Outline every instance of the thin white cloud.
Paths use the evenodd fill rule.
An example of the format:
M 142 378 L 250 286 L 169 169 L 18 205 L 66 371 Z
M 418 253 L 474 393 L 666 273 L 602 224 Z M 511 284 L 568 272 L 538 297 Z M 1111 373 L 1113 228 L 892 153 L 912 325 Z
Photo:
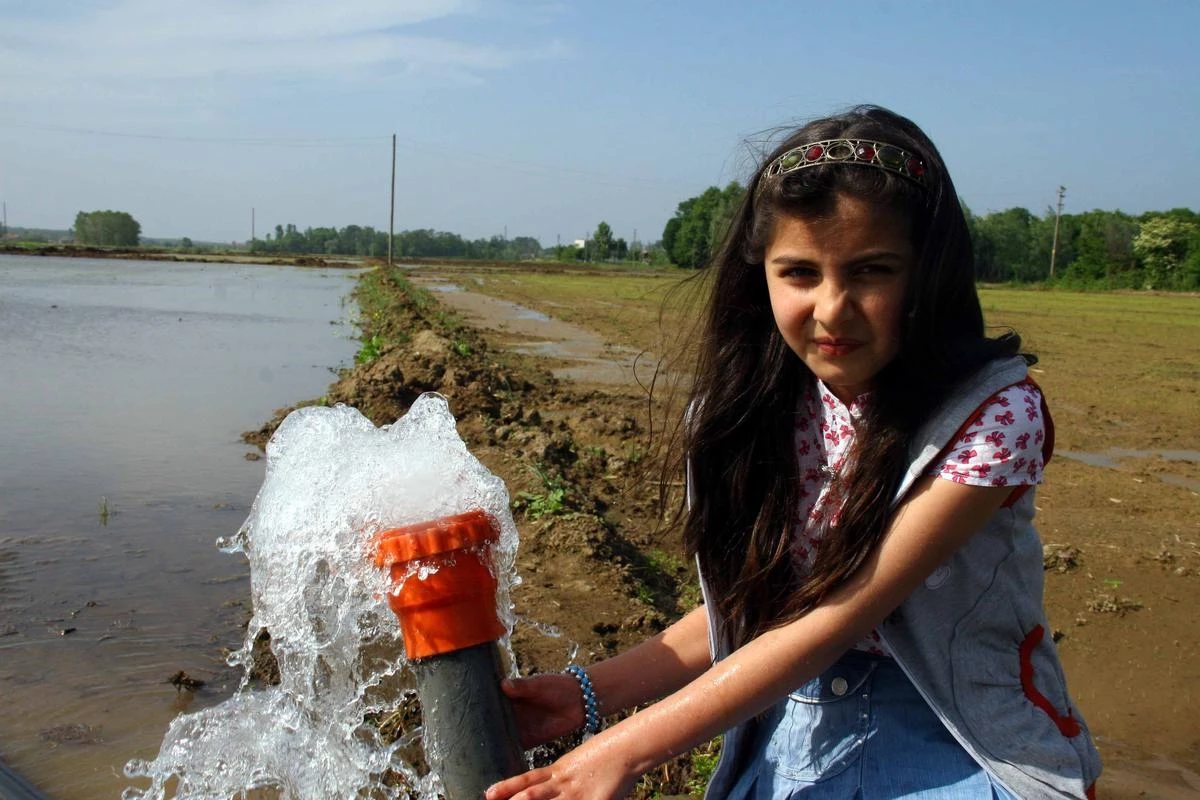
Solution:
M 52 12 L 43 7 L 27 10 L 0 3 L 0 49 L 0 100 L 27 105 L 40 99 L 62 108 L 138 107 L 151 97 L 161 103 L 172 91 L 219 101 L 221 95 L 236 95 L 239 82 L 254 81 L 257 89 L 300 80 L 335 84 L 419 75 L 422 80 L 480 81 L 489 73 L 527 60 L 562 56 L 562 46 L 541 42 L 523 46 L 483 43 L 441 35 L 424 35 L 421 26 L 432 22 L 440 30 L 453 30 L 453 23 L 495 13 L 465 0 L 268 0 L 259 3 L 242 0 L 104 0 L 89 4 L 64 4 Z

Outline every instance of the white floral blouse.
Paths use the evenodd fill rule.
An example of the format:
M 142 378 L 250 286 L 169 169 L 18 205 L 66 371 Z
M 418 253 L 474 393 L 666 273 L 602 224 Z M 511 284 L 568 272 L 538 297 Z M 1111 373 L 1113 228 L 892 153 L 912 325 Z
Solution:
M 1045 436 L 1040 390 L 1030 383 L 1020 383 L 994 394 L 966 426 L 958 439 L 929 470 L 929 474 L 960 483 L 979 486 L 1016 486 L 1040 484 L 1043 478 L 1042 446 Z M 870 395 L 861 396 L 846 406 L 820 381 L 802 402 L 795 421 L 795 440 L 801 484 L 793 551 L 802 570 L 812 569 L 826 524 L 836 526 L 841 508 L 830 494 L 830 477 L 842 469 L 854 440 L 854 425 Z M 854 648 L 887 656 L 886 647 L 874 630 Z

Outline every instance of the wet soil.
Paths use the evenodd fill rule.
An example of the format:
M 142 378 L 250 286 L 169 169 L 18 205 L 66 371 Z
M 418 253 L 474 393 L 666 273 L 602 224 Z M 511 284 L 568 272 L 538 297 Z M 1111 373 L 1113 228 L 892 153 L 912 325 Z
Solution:
M 414 281 L 441 291 L 423 291 L 394 272 L 377 271 L 363 277 L 359 292 L 365 339 L 376 343 L 365 363 L 348 372 L 317 402 L 354 404 L 377 424 L 391 423 L 424 390 L 444 393 L 473 452 L 508 484 L 522 538 L 517 567 L 524 582 L 513 593 L 521 621 L 513 641 L 522 672 L 556 671 L 572 659 L 584 663 L 618 652 L 660 629 L 694 606 L 698 599 L 692 569 L 681 556 L 677 535 L 661 523 L 660 487 L 678 504 L 679 482 L 659 480 L 660 404 L 648 395 L 624 342 L 605 342 L 574 315 L 574 325 L 557 324 L 547 307 L 530 298 L 534 316 L 478 293 L 470 280 L 457 276 L 451 291 L 443 279 L 416 273 Z M 1063 458 L 1052 461 L 1038 498 L 1040 531 L 1046 544 L 1046 605 L 1073 692 L 1106 759 L 1101 798 L 1200 798 L 1200 653 L 1195 616 L 1200 604 L 1200 495 L 1187 486 L 1161 480 L 1163 473 L 1195 479 L 1197 464 L 1140 456 L 1100 466 Z M 693 793 L 703 785 L 687 757 L 647 777 L 637 795 Z M 1126 420 L 1124 437 L 1149 448 L 1187 450 L 1178 430 L 1130 431 Z M 1087 444 L 1070 437 L 1073 412 L 1069 407 L 1058 415 L 1060 441 L 1073 449 Z M 289 409 L 281 409 L 274 420 L 246 438 L 261 445 Z

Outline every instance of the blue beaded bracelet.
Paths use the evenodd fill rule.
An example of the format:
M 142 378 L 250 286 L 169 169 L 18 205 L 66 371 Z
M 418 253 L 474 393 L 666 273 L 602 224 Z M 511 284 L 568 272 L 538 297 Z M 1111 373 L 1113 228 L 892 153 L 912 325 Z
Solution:
M 597 701 L 591 681 L 585 669 L 577 664 L 570 664 L 565 670 L 578 681 L 581 690 L 584 709 L 584 730 L 589 734 L 596 734 L 600 729 L 600 718 Z

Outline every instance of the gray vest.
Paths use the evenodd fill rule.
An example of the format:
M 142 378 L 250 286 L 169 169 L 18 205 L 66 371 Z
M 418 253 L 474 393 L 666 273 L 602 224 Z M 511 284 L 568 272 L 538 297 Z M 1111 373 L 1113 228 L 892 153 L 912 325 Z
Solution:
M 897 662 L 958 741 L 995 778 L 1020 798 L 1084 798 L 1100 773 L 1100 761 L 1084 721 L 1067 694 L 1065 678 L 1043 609 L 1043 567 L 1041 542 L 1033 526 L 1034 491 L 1029 490 L 1012 506 L 998 510 L 988 523 L 923 583 L 878 630 Z M 914 437 L 909 467 L 893 502 L 898 503 L 950 443 L 965 421 L 994 393 L 1027 377 L 1025 362 L 1016 357 L 991 362 L 969 379 Z M 721 756 L 706 793 L 709 800 L 718 800 L 728 794 L 751 745 L 746 726 L 739 726 L 725 735 Z M 729 639 L 710 613 L 710 643 L 716 659 L 729 655 Z M 701 581 L 707 603 L 709 588 Z

